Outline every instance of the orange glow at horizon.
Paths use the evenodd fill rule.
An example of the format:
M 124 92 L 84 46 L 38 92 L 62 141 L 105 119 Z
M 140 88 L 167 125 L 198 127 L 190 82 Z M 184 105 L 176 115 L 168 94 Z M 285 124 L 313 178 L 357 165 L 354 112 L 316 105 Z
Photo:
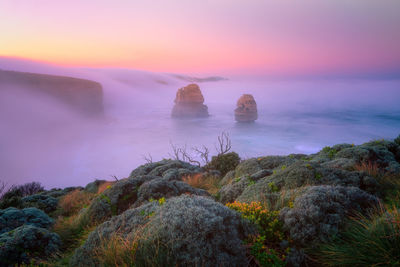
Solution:
M 235 73 L 244 72 L 250 73 L 289 74 L 320 71 L 335 72 L 339 71 L 348 72 L 360 70 L 383 70 L 400 68 L 400 34 L 397 28 L 400 23 L 400 18 L 395 10 L 400 10 L 400 1 L 354 0 L 321 1 L 312 0 L 289 3 L 277 0 L 257 1 L 222 0 L 213 2 L 197 3 L 178 0 L 165 1 L 157 0 L 151 3 L 137 3 L 119 0 L 113 1 L 94 0 L 80 1 L 73 0 L 63 1 L 38 0 L 34 2 L 27 0 L 16 1 L 6 0 L 0 2 L 0 31 L 2 35 L 0 42 L 0 56 L 25 58 L 67 66 L 106 67 L 115 67 L 141 69 L 152 71 L 173 72 Z

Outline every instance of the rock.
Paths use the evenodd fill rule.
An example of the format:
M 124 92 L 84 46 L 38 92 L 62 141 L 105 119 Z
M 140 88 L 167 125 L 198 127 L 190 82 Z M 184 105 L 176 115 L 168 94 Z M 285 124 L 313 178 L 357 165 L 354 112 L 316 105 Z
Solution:
M 172 117 L 184 118 L 187 117 L 205 117 L 209 116 L 208 111 L 208 107 L 202 103 L 204 103 L 204 98 L 202 94 L 198 85 L 196 84 L 190 84 L 185 87 L 181 88 L 177 92 L 175 101 L 175 105 L 173 108 L 172 113 Z
M 358 212 L 362 212 L 363 214 L 367 214 L 369 209 L 378 204 L 378 199 L 358 188 L 353 187 L 333 186 L 322 185 L 324 186 L 311 186 L 300 196 L 295 199 L 293 208 L 285 208 L 280 211 L 280 216 L 284 223 L 285 228 L 290 232 L 290 237 L 301 247 L 313 245 L 322 242 L 328 242 L 343 228 L 346 217 Z
M 130 209 L 97 227 L 89 236 L 83 246 L 77 249 L 70 262 L 71 266 L 100 266 L 99 262 L 93 257 L 95 249 L 101 242 L 105 242 L 116 232 L 126 239 L 139 239 L 134 262 L 139 266 L 246 266 L 247 262 L 246 253 L 243 243 L 248 235 L 255 233 L 251 225 L 236 212 L 209 198 L 183 195 L 183 196 L 170 198 L 163 204 L 152 202 L 135 209 Z
M 237 102 L 237 107 L 235 110 L 235 117 L 236 121 L 241 122 L 251 122 L 257 120 L 258 116 L 257 109 L 257 105 L 252 95 L 248 94 L 243 94 L 239 99 Z
M 0 235 L 0 266 L 19 266 L 23 263 L 28 264 L 35 267 L 34 260 L 39 259 L 44 259 L 55 254 L 58 250 L 61 244 L 60 238 L 57 234 L 53 233 L 46 229 L 37 227 L 32 225 L 24 225 L 17 228 L 12 231 L 6 232 Z

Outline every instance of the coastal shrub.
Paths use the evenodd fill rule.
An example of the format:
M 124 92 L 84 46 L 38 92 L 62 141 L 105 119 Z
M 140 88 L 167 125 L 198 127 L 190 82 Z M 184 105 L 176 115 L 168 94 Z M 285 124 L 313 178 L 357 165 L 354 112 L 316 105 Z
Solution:
M 235 180 L 228 184 L 223 186 L 219 191 L 220 198 L 220 202 L 225 204 L 231 202 L 235 201 L 236 199 L 250 183 L 250 181 L 254 181 L 247 176 L 243 177 L 239 177 L 235 179 Z
M 329 244 L 323 244 L 317 251 L 313 251 L 315 256 L 319 259 L 322 264 L 329 266 L 400 266 L 400 211 L 396 208 L 389 210 L 382 209 L 377 212 L 368 216 L 360 215 L 352 218 L 349 227 L 338 237 Z
M 226 206 L 240 213 L 242 217 L 249 220 L 257 226 L 258 233 L 257 235 L 249 236 L 246 241 L 250 248 L 250 253 L 256 260 L 259 266 L 286 266 L 285 259 L 290 249 L 282 249 L 281 243 L 286 238 L 283 229 L 283 224 L 279 219 L 279 211 L 268 211 L 262 206 L 260 202 L 253 202 L 249 204 L 237 202 L 232 203 L 228 203 Z
M 34 208 L 26 208 L 21 210 L 11 207 L 6 209 L 0 210 L 0 234 L 2 233 L 11 231 L 16 228 L 23 225 L 30 225 L 35 226 L 41 228 L 49 228 L 54 224 L 54 220 L 41 210 Z
M 280 211 L 280 216 L 284 223 L 285 228 L 289 231 L 291 239 L 298 245 L 302 247 L 307 246 L 312 246 L 320 242 L 329 242 L 333 236 L 337 235 L 344 225 L 346 217 L 358 212 L 367 212 L 369 208 L 374 207 L 378 202 L 377 198 L 355 187 L 333 186 L 322 185 L 324 186 L 311 186 L 300 196 L 296 198 L 292 208 L 285 208 Z
M 283 231 L 282 229 L 283 225 L 279 218 L 279 211 L 268 211 L 262 206 L 260 202 L 253 202 L 249 204 L 236 202 L 226 204 L 226 206 L 240 213 L 242 217 L 247 219 L 251 221 L 257 225 L 259 233 L 267 238 L 269 242 L 278 243 L 282 241 L 284 237 Z
M 58 203 L 58 199 L 48 195 L 41 193 L 37 194 L 31 195 L 21 198 L 21 206 L 25 208 L 30 207 L 35 207 L 42 210 L 47 213 L 49 213 L 53 212 L 57 209 Z
M 162 178 L 156 178 L 141 185 L 138 191 L 138 197 L 136 201 L 133 205 L 133 207 L 137 207 L 148 201 L 152 199 L 168 198 L 185 194 L 197 195 L 206 196 L 210 196 L 208 192 L 205 190 L 191 187 L 191 186 L 184 182 L 175 180 L 169 181 Z
M 243 192 L 247 188 L 256 184 L 259 180 L 271 175 L 273 173 L 268 170 L 261 170 L 251 175 L 245 175 L 240 177 L 234 178 L 229 182 L 224 177 L 224 184 L 222 188 L 218 192 L 220 196 L 220 201 L 225 204 L 230 202 L 234 202 Z
M 99 266 L 98 248 L 107 247 L 108 240 L 116 234 L 127 240 L 133 241 L 137 239 L 137 245 L 134 255 L 135 265 L 140 266 L 243 266 L 247 264 L 247 260 L 243 242 L 246 236 L 255 232 L 252 226 L 246 221 L 241 219 L 240 215 L 212 199 L 199 196 L 182 195 L 182 196 L 169 198 L 162 204 L 158 201 L 149 202 L 137 208 L 130 209 L 100 225 L 90 234 L 83 246 L 77 249 L 70 262 L 72 266 Z
M 100 223 L 113 216 L 117 215 L 121 213 L 127 209 L 137 201 L 138 197 L 138 191 L 142 184 L 153 179 L 158 178 L 155 176 L 144 175 L 142 176 L 137 176 L 134 178 L 129 178 L 120 180 L 107 189 L 102 193 L 95 197 L 85 213 L 87 213 L 90 219 L 94 223 Z
M 1 266 L 11 266 L 18 265 L 22 263 L 31 263 L 38 259 L 43 259 L 54 255 L 58 250 L 61 243 L 60 239 L 58 235 L 49 231 L 49 230 L 31 225 L 23 225 L 9 232 L 2 233 L 0 236 L 0 252 Z
M 19 193 L 18 194 L 22 196 L 27 196 L 39 193 L 40 192 L 44 191 L 44 187 L 38 182 L 29 182 L 31 183 L 26 183 L 21 185 L 13 186 L 10 188 L 9 192 L 13 191 L 16 192 L 18 191 Z
M 22 208 L 22 199 L 21 201 L 22 196 L 19 191 L 7 191 L 3 196 L 0 201 L 0 209 L 5 209 L 11 207 L 18 208 Z
M 174 170 L 172 169 L 178 170 L 180 175 L 186 175 L 190 172 L 193 173 L 197 173 L 201 172 L 201 168 L 199 167 L 183 161 L 169 159 L 165 159 L 157 162 L 148 163 L 140 166 L 131 172 L 129 178 L 134 178 L 140 176 L 146 175 L 153 176 L 158 176 L 163 177 L 167 174 L 169 170 Z M 180 177 L 176 177 L 176 180 L 179 180 Z
M 21 198 L 23 197 L 32 195 L 44 191 L 43 187 L 40 183 L 36 182 L 32 182 L 30 183 L 26 183 L 22 185 L 14 185 L 9 188 L 6 192 L 3 192 L 3 194 L 0 199 L 0 209 L 4 209 L 10 207 L 21 208 L 23 207 Z
M 240 158 L 238 154 L 234 152 L 230 152 L 230 153 L 223 154 L 215 156 L 213 156 L 211 161 L 209 161 L 211 162 L 204 167 L 207 169 L 218 170 L 221 174 L 223 176 L 228 172 L 235 169 L 240 162 Z
M 136 254 L 136 261 L 139 266 L 154 266 L 160 263 L 169 266 L 241 266 L 245 265 L 247 261 L 243 241 L 252 231 L 250 225 L 240 218 L 239 214 L 222 205 L 208 198 L 197 196 L 185 196 L 169 198 L 151 218 L 143 231 L 143 235 L 139 242 Z
M 263 169 L 260 164 L 261 161 L 255 158 L 251 158 L 243 161 L 235 168 L 235 177 L 239 177 L 249 175 L 251 175 Z
M 295 199 L 299 196 L 303 194 L 306 189 L 309 187 L 307 186 L 297 188 L 293 189 L 282 189 L 281 191 L 274 193 L 267 193 L 263 195 L 260 197 L 260 201 L 262 204 L 262 206 L 271 211 L 278 211 L 286 207 L 291 208 L 293 208 Z
M 400 146 L 400 134 L 398 137 L 394 139 L 394 142 L 398 145 Z
M 334 148 L 332 148 L 328 146 L 325 147 L 320 151 L 324 154 L 328 157 L 330 158 L 328 159 L 333 159 L 337 153 L 338 151 Z
M 219 184 L 220 178 L 218 177 L 219 176 L 199 174 L 196 174 L 183 177 L 182 180 L 184 182 L 195 188 L 197 188 L 205 190 L 211 194 L 213 195 L 217 193 L 219 189 Z

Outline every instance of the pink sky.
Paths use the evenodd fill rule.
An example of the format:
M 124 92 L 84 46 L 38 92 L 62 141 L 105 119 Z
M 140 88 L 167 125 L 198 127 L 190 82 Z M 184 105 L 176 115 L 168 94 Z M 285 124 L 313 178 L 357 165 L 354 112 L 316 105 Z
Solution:
M 0 56 L 18 57 L 50 62 L 62 65 L 107 67 L 124 67 L 166 72 L 226 74 L 235 73 L 277 75 L 371 73 L 392 73 L 400 70 L 400 0 L 204 0 L 200 1 L 178 0 L 155 0 L 149 1 L 129 0 L 0 0 Z

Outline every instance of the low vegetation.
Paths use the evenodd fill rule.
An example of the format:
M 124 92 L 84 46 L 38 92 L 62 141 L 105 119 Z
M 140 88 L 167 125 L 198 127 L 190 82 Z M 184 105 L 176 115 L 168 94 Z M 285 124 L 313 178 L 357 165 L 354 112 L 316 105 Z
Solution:
M 249 204 L 237 202 L 232 203 L 228 203 L 227 206 L 241 214 L 243 218 L 247 219 L 256 225 L 258 229 L 258 233 L 255 235 L 249 236 L 247 241 L 250 257 L 258 266 L 285 266 L 285 259 L 289 249 L 284 249 L 280 246 L 281 242 L 285 240 L 286 236 L 283 230 L 283 225 L 279 218 L 279 211 L 269 211 L 262 206 L 260 202 L 253 202 Z
M 400 213 L 397 207 L 390 209 L 382 207 L 369 215 L 361 215 L 351 218 L 347 230 L 343 232 L 341 236 L 337 238 L 332 242 L 327 244 L 323 244 L 319 249 L 316 255 L 322 264 L 329 266 L 400 266 Z
M 85 187 L 45 190 L 38 182 L 8 187 L 0 182 L 0 266 L 157 266 L 161 265 L 180 266 L 394 266 L 400 265 L 400 141 L 378 140 L 359 145 L 342 144 L 324 148 L 318 153 L 311 155 L 270 156 L 243 160 L 234 152 L 230 152 L 231 144 L 228 135 L 224 134 L 219 137 L 218 154 L 209 160 L 209 150 L 205 148 L 196 150 L 204 165 L 188 154 L 185 149 L 175 147 L 176 155 L 185 160 L 167 159 L 157 162 L 150 162 L 135 169 L 128 178 L 110 182 L 96 179 Z
M 195 175 L 184 176 L 182 180 L 191 186 L 195 188 L 203 189 L 209 192 L 210 194 L 215 195 L 219 190 L 219 183 L 220 179 L 218 176 L 207 174 L 193 174 Z

